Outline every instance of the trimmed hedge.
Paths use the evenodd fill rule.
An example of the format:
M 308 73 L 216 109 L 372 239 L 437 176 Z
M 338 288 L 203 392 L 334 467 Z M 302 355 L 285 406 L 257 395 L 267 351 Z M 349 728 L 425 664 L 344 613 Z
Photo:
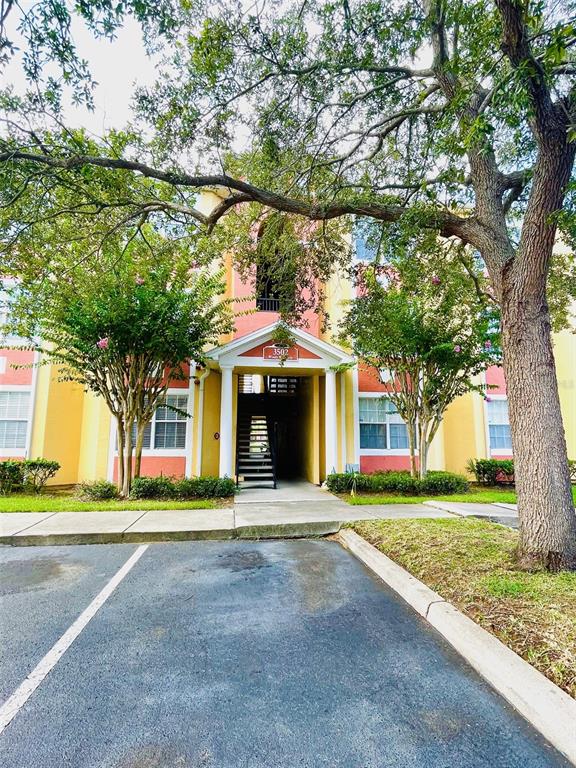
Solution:
M 346 493 L 352 490 L 376 493 L 387 492 L 398 493 L 402 495 L 441 495 L 457 493 L 464 493 L 468 491 L 468 482 L 465 477 L 453 473 L 437 471 L 429 471 L 424 479 L 412 477 L 409 472 L 387 471 L 368 474 L 358 473 L 341 473 L 329 475 L 326 481 L 328 489 L 335 493 Z
M 22 461 L 10 460 L 0 461 L 0 494 L 4 495 L 8 495 L 16 489 L 22 487 L 24 480 L 24 469 Z
M 475 476 L 477 482 L 486 485 L 492 486 L 513 483 L 514 477 L 514 464 L 513 460 L 484 459 L 470 459 L 467 466 L 468 471 Z
M 130 497 L 136 499 L 165 499 L 182 500 L 198 498 L 212 498 L 233 496 L 235 491 L 235 484 L 232 479 L 207 476 L 203 477 L 176 479 L 164 476 L 156 477 L 140 477 L 133 480 Z
M 35 459 L 0 461 L 0 494 L 7 495 L 18 489 L 25 487 L 32 490 L 36 493 L 40 493 L 48 480 L 56 474 L 61 465 L 56 461 L 39 457 Z
M 76 486 L 77 494 L 84 499 L 97 501 L 112 500 L 119 497 L 119 493 L 116 485 L 108 480 L 102 479 L 90 482 L 83 482 Z
M 470 459 L 467 466 L 468 471 L 475 476 L 477 482 L 487 485 L 496 485 L 509 484 L 514 482 L 514 464 L 513 460 L 482 459 Z M 570 479 L 573 484 L 576 484 L 576 460 L 568 460 Z

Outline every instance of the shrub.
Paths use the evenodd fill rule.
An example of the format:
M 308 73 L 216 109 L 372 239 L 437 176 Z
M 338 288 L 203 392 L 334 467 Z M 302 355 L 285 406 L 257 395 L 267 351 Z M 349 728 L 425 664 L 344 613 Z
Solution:
M 0 462 L 0 494 L 4 495 L 8 495 L 23 484 L 24 480 L 24 466 L 22 461 L 8 460 Z
M 469 487 L 467 479 L 461 475 L 453 473 L 440 471 L 429 471 L 423 481 L 422 491 L 427 494 L 434 495 L 443 495 L 461 493 L 466 493 Z
M 474 475 L 478 483 L 489 485 L 495 485 L 512 482 L 514 477 L 514 464 L 512 460 L 482 459 L 470 459 L 467 466 L 468 471 Z
M 84 482 L 79 484 L 76 488 L 78 495 L 83 498 L 96 501 L 117 499 L 119 495 L 118 490 L 115 484 L 109 481 L 101 479 L 91 482 Z
M 134 478 L 130 493 L 131 497 L 137 499 L 167 499 L 174 498 L 174 483 L 172 478 L 161 475 L 156 477 L 151 477 L 143 476 Z
M 175 497 L 179 499 L 198 498 L 229 497 L 234 495 L 235 489 L 235 484 L 233 480 L 229 478 L 225 478 L 206 476 L 205 477 L 189 478 L 185 478 L 175 482 L 174 487 Z
M 36 493 L 40 493 L 48 480 L 55 475 L 60 468 L 59 462 L 39 457 L 35 459 L 29 459 L 22 462 L 24 477 L 24 483 L 32 489 Z
M 411 476 L 409 472 L 395 471 L 368 473 L 340 473 L 329 475 L 326 482 L 329 490 L 336 493 L 350 492 L 353 487 L 358 491 L 363 491 L 375 493 L 388 492 L 404 495 L 440 495 L 466 492 L 468 488 L 468 483 L 465 477 L 448 472 L 430 471 L 423 480 Z
M 132 484 L 131 497 L 138 499 L 176 499 L 181 500 L 201 498 L 229 497 L 235 493 L 235 484 L 232 479 L 207 476 L 201 477 L 176 479 L 163 476 L 157 477 L 143 477 L 135 478 Z

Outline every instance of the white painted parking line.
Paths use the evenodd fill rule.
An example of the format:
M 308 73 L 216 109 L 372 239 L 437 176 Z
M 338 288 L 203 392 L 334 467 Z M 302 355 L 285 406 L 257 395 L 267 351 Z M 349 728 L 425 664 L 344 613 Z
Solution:
M 53 668 L 73 642 L 78 636 L 145 552 L 149 544 L 139 546 L 139 547 L 67 630 L 52 647 L 29 675 L 0 708 L 0 734 L 4 730 Z

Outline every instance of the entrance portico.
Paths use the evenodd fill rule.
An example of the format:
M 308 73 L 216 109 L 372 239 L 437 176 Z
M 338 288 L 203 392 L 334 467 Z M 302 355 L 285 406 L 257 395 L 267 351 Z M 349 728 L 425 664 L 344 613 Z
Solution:
M 239 375 L 280 378 L 297 377 L 301 384 L 301 408 L 299 412 L 298 438 L 290 450 L 299 451 L 303 477 L 318 484 L 331 472 L 344 470 L 346 464 L 357 463 L 357 423 L 354 417 L 356 392 L 355 387 L 356 377 L 353 368 L 355 359 L 345 351 L 300 329 L 290 328 L 294 343 L 287 349 L 274 345 L 273 338 L 276 325 L 271 325 L 211 350 L 207 356 L 213 369 L 220 372 L 219 476 L 236 476 L 236 436 L 238 405 L 238 379 Z

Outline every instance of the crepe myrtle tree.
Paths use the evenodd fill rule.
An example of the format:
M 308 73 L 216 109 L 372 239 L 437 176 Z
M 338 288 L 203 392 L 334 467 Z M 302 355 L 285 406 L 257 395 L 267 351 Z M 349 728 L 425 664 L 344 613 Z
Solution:
M 244 204 L 256 215 L 269 208 L 320 223 L 322 232 L 331 233 L 337 220 L 352 214 L 381 221 L 384 238 L 391 223 L 458 239 L 481 253 L 501 314 L 503 362 L 507 383 L 519 514 L 519 560 L 528 567 L 576 568 L 576 524 L 551 338 L 547 286 L 558 229 L 573 231 L 576 202 L 573 173 L 576 150 L 576 47 L 575 0 L 412 0 L 386 3 L 358 0 L 241 4 L 233 2 L 89 3 L 66 4 L 40 0 L 20 25 L 27 43 L 26 74 L 36 84 L 24 98 L 6 92 L 2 102 L 8 114 L 0 161 L 5 166 L 3 212 L 37 190 L 34 199 L 44 201 L 57 186 L 78 184 L 88 167 L 131 173 L 151 183 L 143 193 L 116 200 L 129 216 L 147 215 L 150 210 L 191 218 L 209 230 Z M 55 142 L 44 139 L 47 111 L 56 110 L 68 82 L 79 99 L 87 79 L 71 37 L 70 13 L 79 14 L 94 34 L 111 36 L 128 13 L 157 31 L 154 41 L 166 54 L 156 83 L 135 94 L 142 130 L 133 129 L 120 152 L 108 136 L 95 151 L 63 129 Z M 196 191 L 220 187 L 221 201 L 209 213 L 195 206 Z M 87 186 L 74 205 L 98 207 Z M 238 136 L 246 136 L 245 151 L 239 159 L 231 151 Z M 44 32 L 54 6 L 60 9 L 51 35 Z M 323 260 L 317 279 L 340 259 Z M 7 3 L 5 16 L 19 12 L 19 4 Z M 8 39 L 4 56 L 12 56 Z
M 139 477 L 145 428 L 173 382 L 187 377 L 186 363 L 202 361 L 205 347 L 217 342 L 219 335 L 230 330 L 230 315 L 226 302 L 218 299 L 224 288 L 221 274 L 191 268 L 189 253 L 179 251 L 170 244 L 157 242 L 150 252 L 135 243 L 120 257 L 118 251 L 104 249 L 98 259 L 76 260 L 67 274 L 60 274 L 58 279 L 24 280 L 18 285 L 13 304 L 13 324 L 18 333 L 42 340 L 34 342 L 44 361 L 59 365 L 61 379 L 77 382 L 103 398 L 117 423 L 118 487 L 122 495 L 129 495 L 133 475 Z
M 341 339 L 353 348 L 354 353 L 380 377 L 385 376 L 386 398 L 391 401 L 407 426 L 411 474 L 423 478 L 427 474 L 429 448 L 441 424 L 446 409 L 455 398 L 467 392 L 478 391 L 485 397 L 486 388 L 477 378 L 488 366 L 500 363 L 499 325 L 497 313 L 493 305 L 484 300 L 485 294 L 477 295 L 469 279 L 462 269 L 438 271 L 423 270 L 420 261 L 406 262 L 406 274 L 391 265 L 368 265 L 356 270 L 357 298 L 352 300 L 340 326 Z M 481 288 L 482 274 L 478 273 L 476 287 Z

